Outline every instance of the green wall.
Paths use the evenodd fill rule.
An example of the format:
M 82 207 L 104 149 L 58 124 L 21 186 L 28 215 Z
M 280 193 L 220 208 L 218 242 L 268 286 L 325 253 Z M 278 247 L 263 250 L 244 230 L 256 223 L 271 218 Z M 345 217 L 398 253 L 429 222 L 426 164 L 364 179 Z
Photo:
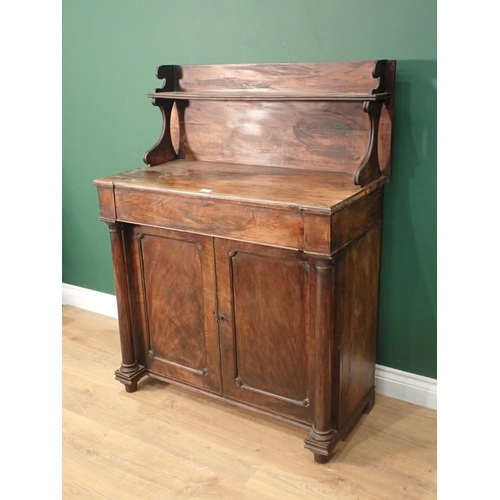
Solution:
M 185 64 L 354 60 L 385 58 L 397 60 L 397 73 L 392 183 L 385 187 L 379 331 L 377 364 L 436 378 L 436 226 L 436 0 L 141 0 L 88 0 L 81 2 L 63 0 L 63 271 L 63 282 L 114 295 L 113 278 L 107 226 L 98 220 L 98 202 L 92 179 L 142 166 L 142 154 L 158 140 L 161 124 L 159 111 L 150 104 L 146 94 L 158 86 L 155 70 L 159 64 Z

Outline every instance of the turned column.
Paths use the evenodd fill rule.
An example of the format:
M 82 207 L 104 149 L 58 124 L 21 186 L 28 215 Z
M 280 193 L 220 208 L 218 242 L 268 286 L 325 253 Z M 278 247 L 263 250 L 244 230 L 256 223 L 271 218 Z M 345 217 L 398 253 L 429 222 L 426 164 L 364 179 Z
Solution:
M 313 426 L 305 442 L 306 447 L 312 451 L 316 462 L 325 463 L 328 459 L 330 446 L 336 435 L 332 428 L 332 339 L 333 335 L 332 326 L 332 297 L 333 293 L 332 284 L 332 261 L 328 259 L 318 259 L 315 264 L 316 272 L 316 289 L 314 306 L 315 318 L 315 382 L 314 415 Z
M 119 328 L 122 359 L 121 366 L 115 373 L 115 378 L 124 384 L 127 392 L 134 392 L 137 388 L 137 381 L 142 375 L 144 368 L 137 363 L 133 339 L 131 311 L 129 298 L 126 259 L 124 247 L 123 232 L 122 224 L 113 222 L 108 222 L 110 236 L 115 287 L 117 303 Z

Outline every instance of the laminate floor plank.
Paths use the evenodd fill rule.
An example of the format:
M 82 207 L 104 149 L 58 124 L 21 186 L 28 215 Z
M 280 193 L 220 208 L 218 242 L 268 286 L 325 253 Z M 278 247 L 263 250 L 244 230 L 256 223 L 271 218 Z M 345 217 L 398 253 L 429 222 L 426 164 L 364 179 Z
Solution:
M 102 494 L 115 498 L 140 498 L 147 499 L 180 498 L 224 498 L 224 491 L 234 492 L 238 498 L 253 498 L 250 491 L 246 491 L 243 485 L 237 484 L 196 461 L 178 454 L 174 448 L 164 449 L 160 446 L 130 436 L 106 426 L 95 423 L 89 424 L 85 417 L 63 410 L 65 456 L 73 462 L 77 463 L 88 478 L 95 477 L 96 481 L 89 481 L 89 487 L 98 483 L 109 485 Z M 82 489 L 85 485 L 80 481 L 79 485 Z M 113 488 L 117 489 L 113 497 Z
M 147 377 L 139 382 L 139 391 L 129 394 L 113 377 L 120 363 L 120 353 L 117 320 L 69 306 L 63 306 L 63 391 L 62 433 L 63 437 L 63 499 L 74 499 L 220 499 L 239 500 L 272 499 L 436 499 L 436 411 L 378 395 L 372 413 L 363 416 L 347 439 L 341 442 L 330 461 L 322 466 L 314 462 L 312 453 L 303 447 L 305 430 L 235 407 L 174 385 L 168 385 Z
M 80 391 L 72 387 L 66 395 L 66 408 L 92 422 L 113 428 L 131 438 L 135 438 L 163 450 L 173 450 L 177 457 L 199 463 L 200 467 L 204 467 L 215 472 L 222 473 L 232 480 L 244 484 L 255 471 L 254 467 L 268 458 L 272 454 L 268 449 L 254 445 L 249 447 L 247 441 L 233 439 L 234 433 L 229 428 L 222 437 L 209 432 L 210 423 L 200 419 L 197 426 L 187 424 L 182 421 L 182 414 L 172 415 L 172 409 L 164 405 L 165 416 L 122 405 L 116 398 L 101 399 L 99 392 Z M 231 468 L 227 468 L 228 463 L 232 464 Z

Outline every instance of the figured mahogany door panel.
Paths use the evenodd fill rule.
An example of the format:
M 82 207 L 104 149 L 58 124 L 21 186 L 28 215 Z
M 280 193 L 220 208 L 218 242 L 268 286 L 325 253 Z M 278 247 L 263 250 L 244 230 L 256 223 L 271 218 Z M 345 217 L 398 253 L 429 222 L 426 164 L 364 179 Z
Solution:
M 215 239 L 219 321 L 224 396 L 303 422 L 310 423 L 312 419 L 311 400 L 312 393 L 311 378 L 313 358 L 309 325 L 309 263 L 297 252 L 275 249 L 232 241 Z
M 157 374 L 183 381 L 192 385 L 220 393 L 220 364 L 216 323 L 214 314 L 215 306 L 213 253 L 212 240 L 208 237 L 153 228 L 137 227 L 135 231 L 137 242 L 139 265 L 141 276 L 141 289 L 143 308 L 143 359 L 148 369 Z

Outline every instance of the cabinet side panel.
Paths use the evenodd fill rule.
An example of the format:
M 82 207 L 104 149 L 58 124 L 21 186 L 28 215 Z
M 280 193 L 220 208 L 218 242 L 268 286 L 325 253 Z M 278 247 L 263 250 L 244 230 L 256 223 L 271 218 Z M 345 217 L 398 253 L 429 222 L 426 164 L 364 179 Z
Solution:
M 342 293 L 340 307 L 341 348 L 340 425 L 342 425 L 374 386 L 377 320 L 381 225 L 379 224 L 348 246 L 345 250 L 340 267 L 341 271 Z

